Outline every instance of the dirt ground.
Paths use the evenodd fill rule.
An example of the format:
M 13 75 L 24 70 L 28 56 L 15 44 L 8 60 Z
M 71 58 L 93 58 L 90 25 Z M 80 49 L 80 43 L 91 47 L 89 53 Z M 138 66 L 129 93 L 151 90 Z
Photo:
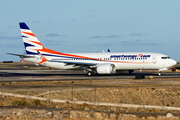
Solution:
M 33 96 L 37 96 L 43 98 L 48 98 L 49 100 L 54 99 L 66 100 L 67 102 L 63 103 L 54 103 L 47 100 L 43 100 L 37 103 L 37 99 L 31 99 L 31 97 L 27 98 L 21 98 L 1 95 L 0 104 L 2 106 L 22 106 L 16 103 L 18 101 L 25 102 L 24 104 L 28 106 L 35 107 L 42 107 L 64 109 L 83 110 L 88 106 L 88 110 L 99 111 L 110 111 L 126 113 L 127 112 L 148 112 L 152 113 L 157 112 L 164 112 L 179 113 L 179 111 L 169 110 L 148 109 L 136 108 L 127 108 L 117 107 L 113 108 L 110 106 L 103 106 L 89 105 L 84 102 L 84 104 L 72 104 L 68 102 L 69 101 L 78 101 L 97 102 L 113 103 L 126 104 L 147 105 L 176 107 L 180 107 L 180 78 L 173 79 L 169 78 L 165 79 L 154 79 L 148 80 L 150 79 L 138 80 L 127 79 L 121 80 L 113 80 L 95 81 L 91 80 L 87 81 L 61 81 L 31 82 L 11 82 L 1 83 L 1 93 L 10 93 L 24 95 Z M 132 82 L 135 84 L 130 84 Z

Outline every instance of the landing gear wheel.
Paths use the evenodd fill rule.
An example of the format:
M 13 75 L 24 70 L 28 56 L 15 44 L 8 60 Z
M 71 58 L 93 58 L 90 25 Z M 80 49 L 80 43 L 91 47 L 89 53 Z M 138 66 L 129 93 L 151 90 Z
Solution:
M 93 76 L 95 74 L 93 72 L 89 71 L 87 73 L 88 76 Z
M 157 74 L 160 76 L 163 74 L 160 72 Z

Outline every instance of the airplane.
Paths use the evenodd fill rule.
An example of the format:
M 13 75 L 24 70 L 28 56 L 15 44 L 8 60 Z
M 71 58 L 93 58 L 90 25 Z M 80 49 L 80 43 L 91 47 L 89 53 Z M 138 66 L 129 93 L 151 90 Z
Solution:
M 177 62 L 166 55 L 158 53 L 144 52 L 114 52 L 92 53 L 64 53 L 52 50 L 45 47 L 38 39 L 35 35 L 24 22 L 20 22 L 19 24 L 23 40 L 26 53 L 26 54 L 22 55 L 18 54 L 8 53 L 7 54 L 19 56 L 20 57 L 27 61 L 33 62 L 37 65 L 41 65 L 54 68 L 60 69 L 64 69 L 68 70 L 69 69 L 73 70 L 80 69 L 84 70 L 87 74 L 89 76 L 91 76 L 95 74 L 110 74 L 121 73 L 122 71 L 126 71 L 130 73 L 131 73 L 135 70 L 159 70 L 158 75 L 161 75 L 161 71 L 166 70 L 170 67 L 176 64 Z

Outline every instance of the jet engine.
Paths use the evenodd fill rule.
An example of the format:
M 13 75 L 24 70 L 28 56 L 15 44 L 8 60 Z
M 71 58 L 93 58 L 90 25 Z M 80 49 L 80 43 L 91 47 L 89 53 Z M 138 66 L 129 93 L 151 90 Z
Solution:
M 96 70 L 98 74 L 114 74 L 116 71 L 115 65 L 113 64 L 101 64 L 97 66 Z

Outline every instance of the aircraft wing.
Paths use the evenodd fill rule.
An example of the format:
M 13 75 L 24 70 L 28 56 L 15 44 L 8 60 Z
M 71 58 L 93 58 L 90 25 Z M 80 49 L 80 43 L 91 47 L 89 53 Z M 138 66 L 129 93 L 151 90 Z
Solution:
M 65 63 L 67 67 L 67 65 L 73 65 L 75 67 L 76 66 L 83 67 L 94 66 L 98 64 L 94 63 L 88 63 L 80 62 L 76 62 L 62 61 L 55 61 L 51 60 L 48 62 L 58 62 Z
M 23 55 L 10 53 L 8 53 L 6 54 L 18 56 L 21 58 L 34 58 L 34 56 Z

